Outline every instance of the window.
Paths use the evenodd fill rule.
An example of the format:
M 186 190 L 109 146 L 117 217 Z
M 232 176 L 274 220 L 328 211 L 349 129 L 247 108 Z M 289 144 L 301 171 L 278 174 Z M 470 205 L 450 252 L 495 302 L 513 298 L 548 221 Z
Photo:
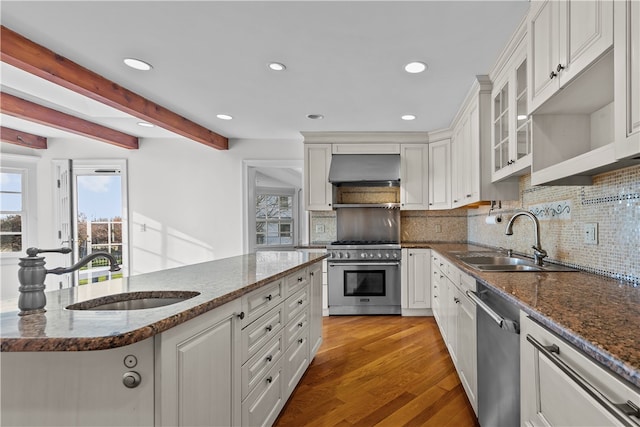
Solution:
M 262 194 L 256 195 L 256 246 L 284 246 L 293 244 L 293 232 L 294 228 L 293 219 L 293 195 Z
M 25 240 L 24 236 L 25 230 L 25 201 L 24 196 L 25 170 L 18 169 L 2 168 L 0 174 L 0 252 L 5 253 L 11 253 L 22 252 Z

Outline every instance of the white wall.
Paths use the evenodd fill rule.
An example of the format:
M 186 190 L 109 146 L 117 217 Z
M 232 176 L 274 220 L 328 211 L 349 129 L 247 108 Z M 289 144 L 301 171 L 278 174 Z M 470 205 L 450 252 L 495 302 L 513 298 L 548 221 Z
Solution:
M 131 275 L 242 254 L 243 247 L 243 160 L 278 159 L 301 160 L 303 156 L 303 145 L 301 141 L 250 140 L 231 140 L 229 151 L 220 151 L 185 139 L 142 139 L 138 150 L 128 150 L 82 138 L 67 139 L 49 139 L 48 150 L 34 150 L 2 143 L 0 149 L 4 153 L 40 155 L 38 166 L 38 247 L 53 247 L 55 232 L 51 212 L 53 204 L 53 177 L 51 159 L 71 159 L 124 158 L 128 160 L 131 263 Z M 3 289 L 2 297 L 6 299 L 17 285 L 16 268 L 7 268 L 3 265 L 2 278 L 3 288 L 8 287 L 11 291 Z M 47 268 L 56 267 L 55 255 L 47 256 Z

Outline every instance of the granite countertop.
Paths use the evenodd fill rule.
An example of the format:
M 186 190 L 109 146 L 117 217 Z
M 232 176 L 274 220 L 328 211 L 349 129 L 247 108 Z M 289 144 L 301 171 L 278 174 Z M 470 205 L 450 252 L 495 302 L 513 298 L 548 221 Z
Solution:
M 470 251 L 487 250 L 486 247 L 464 244 L 434 243 L 417 243 L 409 247 L 433 248 L 463 271 L 485 284 L 492 290 L 514 303 L 531 317 L 566 340 L 601 365 L 617 374 L 640 389 L 640 342 L 638 334 L 640 330 L 640 288 L 624 282 L 593 274 L 581 272 L 484 272 L 474 269 L 459 261 L 452 251 Z
M 46 293 L 47 298 L 46 313 L 18 316 L 17 298 L 0 302 L 0 351 L 77 351 L 106 349 L 128 345 L 155 335 L 235 299 L 255 289 L 321 260 L 326 257 L 326 253 L 302 251 L 281 251 L 277 252 L 261 252 L 118 279 Z M 149 291 L 167 292 L 176 291 L 196 291 L 200 295 L 178 303 L 153 309 L 122 311 L 101 311 L 67 310 L 68 305 L 92 299 L 125 292 L 145 292 Z

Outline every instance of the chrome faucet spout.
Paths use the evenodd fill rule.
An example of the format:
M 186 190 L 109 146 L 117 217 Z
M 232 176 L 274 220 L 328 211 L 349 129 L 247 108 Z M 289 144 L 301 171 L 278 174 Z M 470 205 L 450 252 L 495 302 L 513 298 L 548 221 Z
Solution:
M 77 270 L 88 264 L 88 263 L 97 258 L 105 258 L 109 261 L 110 267 L 109 271 L 113 272 L 121 270 L 118 264 L 116 259 L 110 254 L 106 252 L 95 252 L 78 261 L 77 263 L 69 267 L 60 267 L 48 270 L 47 269 L 47 273 L 59 275 L 69 273 Z
M 530 212 L 522 210 L 515 213 L 508 222 L 505 232 L 506 235 L 513 235 L 513 224 L 517 218 L 521 216 L 525 216 L 529 218 L 532 222 L 534 226 L 535 243 L 532 247 L 534 250 L 534 259 L 536 264 L 542 266 L 543 264 L 543 259 L 547 256 L 547 252 L 541 247 L 540 238 L 540 229 L 539 222 L 536 216 Z

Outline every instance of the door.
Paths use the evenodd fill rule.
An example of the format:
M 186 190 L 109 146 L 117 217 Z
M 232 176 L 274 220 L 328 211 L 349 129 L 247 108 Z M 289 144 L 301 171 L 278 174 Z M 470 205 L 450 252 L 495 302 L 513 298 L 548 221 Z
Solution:
M 121 267 L 121 271 L 110 273 L 108 261 L 104 258 L 98 258 L 71 274 L 60 276 L 60 287 L 83 285 L 128 275 L 128 224 L 126 160 L 62 160 L 54 162 L 56 203 L 55 214 L 57 225 L 57 241 L 60 246 L 68 246 L 72 248 L 72 258 L 63 263 L 67 266 L 80 260 L 90 254 L 100 251 L 109 253 L 115 257 Z
M 439 142 L 429 144 L 429 166 L 428 170 L 429 194 L 429 209 L 451 209 L 451 140 L 447 139 Z
M 428 210 L 428 156 L 429 150 L 427 144 L 403 144 L 401 147 L 401 210 Z

